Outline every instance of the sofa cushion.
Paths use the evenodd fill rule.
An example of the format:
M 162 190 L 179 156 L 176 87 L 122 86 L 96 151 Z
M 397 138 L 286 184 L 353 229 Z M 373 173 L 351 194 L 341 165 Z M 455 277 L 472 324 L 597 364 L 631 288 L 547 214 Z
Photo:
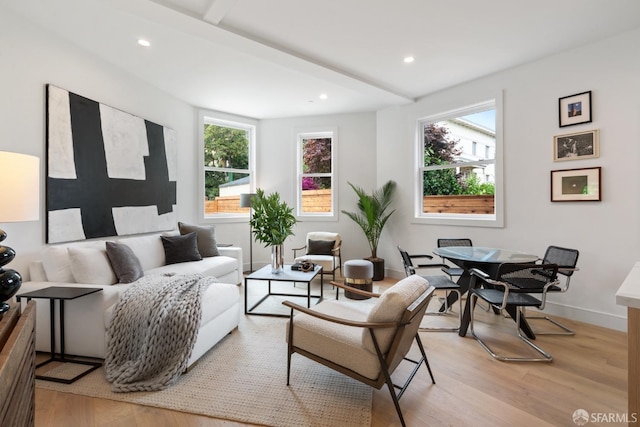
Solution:
M 112 267 L 115 273 L 119 283 L 130 283 L 135 281 L 144 276 L 144 272 L 139 259 L 138 259 L 131 248 L 125 244 L 107 241 L 106 244 L 106 252 Z
M 104 249 L 90 248 L 68 247 L 70 268 L 76 283 L 104 285 L 109 285 L 117 283 L 117 279 Z
M 333 250 L 335 242 L 334 240 L 309 240 L 307 254 L 312 255 L 327 255 L 332 256 L 333 254 L 332 250 Z
M 162 243 L 164 248 L 165 256 L 167 265 L 191 261 L 199 261 L 203 259 L 199 252 L 197 246 L 197 236 L 195 232 L 184 235 L 176 236 L 161 236 Z
M 42 256 L 43 267 L 48 281 L 72 283 L 74 282 L 74 277 L 71 271 L 69 260 L 69 255 L 67 247 L 63 246 L 52 246 L 44 249 Z
M 197 246 L 199 252 L 202 257 L 210 257 L 219 256 L 220 254 L 218 250 L 215 235 L 215 226 L 201 226 L 191 225 L 180 222 L 178 222 L 179 230 L 181 235 L 185 235 L 192 232 L 196 233 Z
M 194 274 L 199 273 L 208 276 L 213 276 L 217 278 L 220 278 L 236 270 L 237 268 L 237 259 L 225 256 L 220 256 L 218 257 L 213 257 L 203 258 L 201 261 L 170 264 L 148 270 L 145 270 L 145 275 L 154 274 L 167 274 L 171 273 L 178 274 Z
M 423 293 L 429 288 L 429 282 L 422 277 L 417 275 L 412 275 L 403 279 L 383 292 L 375 304 L 371 309 L 367 318 L 366 322 L 395 322 L 400 320 L 403 315 L 405 310 Z M 394 328 L 386 328 L 376 330 L 376 337 L 381 350 L 384 354 L 388 349 L 395 332 Z M 375 347 L 368 331 L 363 331 L 363 337 L 365 345 L 370 351 L 375 352 Z
M 154 234 L 150 235 L 136 236 L 118 239 L 118 243 L 125 244 L 130 247 L 139 260 L 144 271 L 161 266 L 166 265 L 164 249 L 159 234 Z

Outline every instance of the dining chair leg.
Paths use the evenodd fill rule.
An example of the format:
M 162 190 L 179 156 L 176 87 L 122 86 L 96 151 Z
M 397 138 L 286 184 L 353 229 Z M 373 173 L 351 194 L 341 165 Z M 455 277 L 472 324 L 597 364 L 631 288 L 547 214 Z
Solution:
M 475 301 L 479 298 L 476 294 L 472 294 L 468 297 L 471 298 L 470 303 L 472 308 L 470 311 L 469 330 L 472 337 L 496 360 L 508 362 L 551 362 L 553 357 L 530 340 L 524 335 L 519 327 L 521 314 L 521 309 L 517 307 L 516 322 L 516 328 L 518 337 L 542 356 L 541 358 L 527 357 L 517 357 L 501 355 L 494 352 L 489 345 L 476 334 L 474 328 L 474 311 L 473 309 Z
M 543 319 L 548 321 L 555 325 L 563 331 L 542 331 L 534 330 L 535 335 L 562 335 L 571 336 L 575 335 L 575 331 L 569 328 L 565 325 L 548 316 L 544 315 L 538 315 L 530 316 L 524 312 L 523 314 L 525 319 Z
M 454 292 L 458 294 L 457 300 L 459 304 L 458 321 L 457 326 L 453 327 L 438 327 L 440 328 L 432 327 L 423 327 L 419 328 L 420 331 L 441 332 L 456 332 L 460 330 L 460 326 L 462 321 L 462 313 L 463 309 L 462 298 L 460 291 L 456 289 L 451 290 L 447 290 L 444 300 L 445 307 L 446 307 L 444 311 L 430 312 L 424 314 L 427 315 L 448 315 L 449 306 L 447 301 L 449 293 Z

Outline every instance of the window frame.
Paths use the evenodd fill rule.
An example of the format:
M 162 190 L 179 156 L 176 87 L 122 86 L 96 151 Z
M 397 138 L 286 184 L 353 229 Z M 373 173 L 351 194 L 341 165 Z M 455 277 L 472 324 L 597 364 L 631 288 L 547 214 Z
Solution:
M 296 145 L 295 154 L 296 175 L 294 181 L 294 193 L 296 196 L 296 204 L 295 213 L 296 219 L 302 221 L 306 220 L 323 221 L 338 221 L 338 216 L 337 212 L 338 188 L 337 166 L 338 128 L 335 126 L 321 126 L 323 127 L 303 128 L 296 128 L 294 131 L 294 140 Z M 327 213 L 315 212 L 317 213 L 308 213 L 302 212 L 302 190 L 301 181 L 304 176 L 329 176 L 331 180 L 331 212 Z M 302 144 L 302 139 L 320 139 L 323 138 L 331 138 L 331 174 L 307 174 L 303 173 Z
M 487 227 L 504 227 L 504 220 L 503 139 L 503 103 L 501 94 L 486 100 L 475 103 L 471 103 L 464 106 L 439 113 L 418 117 L 415 122 L 414 153 L 414 214 L 413 223 L 424 224 Z M 424 140 L 423 127 L 425 123 L 433 123 L 484 111 L 491 108 L 495 108 L 495 154 L 493 162 L 495 171 L 495 192 L 494 197 L 495 211 L 494 215 L 484 214 L 425 213 L 422 208 L 423 190 L 422 176 L 425 169 L 424 162 Z M 487 164 L 485 160 L 458 163 L 457 166 L 475 166 Z M 441 169 L 448 169 L 452 165 L 443 165 Z
M 256 141 L 258 129 L 258 120 L 210 110 L 199 110 L 197 128 L 198 154 L 197 167 L 199 176 L 198 179 L 197 194 L 198 216 L 200 223 L 211 223 L 242 222 L 248 219 L 250 213 L 229 213 L 209 215 L 205 215 L 205 176 L 207 168 L 204 164 L 204 124 L 211 124 L 248 131 L 249 137 L 248 169 L 232 169 L 249 175 L 249 192 L 254 193 L 256 188 L 255 181 L 256 179 L 255 164 Z M 214 168 L 218 170 L 221 168 Z

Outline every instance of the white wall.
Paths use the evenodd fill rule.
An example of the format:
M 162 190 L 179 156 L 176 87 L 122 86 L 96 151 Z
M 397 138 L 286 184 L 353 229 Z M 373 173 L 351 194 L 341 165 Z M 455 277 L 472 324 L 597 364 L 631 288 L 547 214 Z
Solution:
M 290 206 L 295 207 L 296 149 L 296 130 L 322 127 L 337 128 L 337 142 L 334 147 L 338 167 L 334 189 L 337 193 L 338 201 L 338 210 L 356 211 L 356 195 L 346 182 L 350 182 L 367 189 L 374 189 L 376 180 L 375 166 L 376 162 L 376 113 L 356 113 L 350 114 L 263 120 L 260 122 L 257 152 L 257 186 L 269 193 L 276 191 Z M 307 231 L 330 231 L 340 233 L 344 243 L 343 260 L 367 257 L 370 253 L 364 235 L 354 222 L 340 212 L 337 221 L 303 220 L 295 226 L 295 236 L 290 237 L 285 244 L 285 262 L 292 258 L 293 252 L 289 249 L 304 246 Z M 270 252 L 257 242 L 254 246 L 254 263 L 269 263 Z
M 193 107 L 106 63 L 85 51 L 76 48 L 52 34 L 44 31 L 3 9 L 0 15 L 0 112 L 0 150 L 19 152 L 38 156 L 41 160 L 40 221 L 27 223 L 6 223 L 0 225 L 9 234 L 5 244 L 15 249 L 18 255 L 9 267 L 17 270 L 26 275 L 26 263 L 40 252 L 45 243 L 45 164 L 46 160 L 45 115 L 45 84 L 51 83 L 81 95 L 177 130 L 179 175 L 177 193 L 178 219 L 185 222 L 196 222 L 196 201 L 197 175 L 192 173 L 196 166 L 195 111 Z M 239 224 L 231 224 L 218 227 L 218 238 L 222 241 L 235 241 Z M 9 203 L 2 199 L 0 203 Z
M 640 41 L 640 30 L 538 61 L 427 96 L 412 105 L 379 111 L 377 117 L 378 183 L 391 178 L 398 180 L 400 190 L 397 205 L 402 207 L 388 228 L 381 255 L 389 260 L 387 265 L 399 275 L 401 264 L 394 247 L 399 243 L 411 251 L 424 252 L 434 248 L 438 237 L 470 237 L 476 246 L 498 246 L 542 255 L 550 244 L 580 249 L 579 272 L 574 275 L 571 289 L 567 294 L 553 296 L 554 303 L 548 306 L 549 311 L 584 321 L 624 330 L 626 310 L 615 304 L 615 293 L 634 263 L 640 258 L 639 220 L 640 184 L 638 169 L 640 149 L 640 57 L 636 54 Z M 504 103 L 505 228 L 452 227 L 412 223 L 413 164 L 415 119 L 487 99 L 502 90 Z M 550 203 L 550 170 L 602 166 L 602 202 Z M 552 161 L 553 136 L 588 129 L 600 129 L 600 158 L 560 162 Z M 593 123 L 560 128 L 558 124 L 558 98 L 591 90 Z

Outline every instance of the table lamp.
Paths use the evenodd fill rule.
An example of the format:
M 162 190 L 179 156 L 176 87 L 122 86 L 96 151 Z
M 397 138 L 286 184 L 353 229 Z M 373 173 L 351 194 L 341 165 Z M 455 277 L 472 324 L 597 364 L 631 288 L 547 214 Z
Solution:
M 249 208 L 250 218 L 250 272 L 253 272 L 252 259 L 252 243 L 253 239 L 252 234 L 251 220 L 252 214 L 252 198 L 257 195 L 254 193 L 244 193 L 240 195 L 240 207 L 245 208 Z
M 0 186 L 2 194 L 2 200 L 0 204 L 0 223 L 10 222 L 35 221 L 39 219 L 39 181 L 40 163 L 39 158 L 28 155 L 0 151 Z M 16 270 L 2 268 L 14 259 L 16 254 L 12 248 L 0 245 L 0 320 L 5 312 L 9 310 L 9 305 L 5 302 L 16 294 L 22 283 L 22 277 Z M 0 242 L 6 240 L 7 234 L 0 228 Z

